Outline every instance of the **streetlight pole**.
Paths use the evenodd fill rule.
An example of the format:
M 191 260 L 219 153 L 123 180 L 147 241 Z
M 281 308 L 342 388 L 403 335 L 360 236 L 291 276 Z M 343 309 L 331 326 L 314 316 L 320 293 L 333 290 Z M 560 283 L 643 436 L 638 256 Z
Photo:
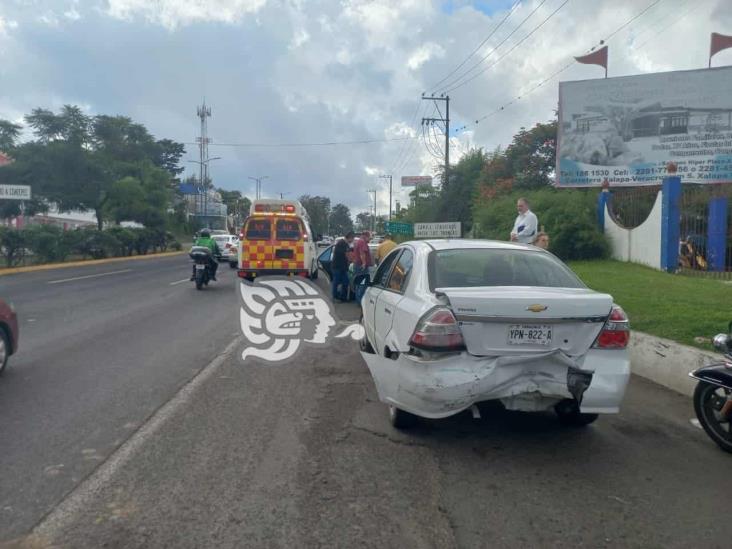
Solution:
M 260 199 L 261 195 L 261 181 L 270 177 L 266 176 L 255 177 L 249 176 L 248 178 L 256 182 L 255 193 L 255 195 L 256 199 Z
M 388 220 L 391 221 L 392 217 L 392 177 L 391 173 L 386 175 L 380 175 L 379 178 L 385 179 L 389 178 L 389 207 Z
M 204 210 L 203 217 L 207 217 L 207 207 L 208 199 L 207 201 L 206 183 L 206 179 L 208 179 L 208 163 L 212 161 L 222 159 L 222 157 L 211 157 L 202 161 L 190 160 L 187 162 L 199 164 L 200 168 L 200 188 L 203 189 L 203 197 L 199 206 L 203 206 Z M 200 207 L 199 210 L 200 213 Z

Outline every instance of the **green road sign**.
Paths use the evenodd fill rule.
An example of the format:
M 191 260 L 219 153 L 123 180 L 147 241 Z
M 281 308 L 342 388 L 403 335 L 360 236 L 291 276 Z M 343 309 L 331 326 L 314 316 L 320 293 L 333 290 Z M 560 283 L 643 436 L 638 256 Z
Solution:
M 413 231 L 413 225 L 409 223 L 397 222 L 385 222 L 385 230 L 392 234 L 396 234 L 411 235 Z

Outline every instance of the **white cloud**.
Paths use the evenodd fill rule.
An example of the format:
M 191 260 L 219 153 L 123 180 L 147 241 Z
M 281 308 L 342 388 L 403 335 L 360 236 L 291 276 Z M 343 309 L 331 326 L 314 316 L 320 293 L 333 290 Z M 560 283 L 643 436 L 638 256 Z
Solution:
M 174 29 L 181 26 L 203 21 L 234 23 L 239 21 L 246 15 L 256 13 L 266 5 L 268 0 L 123 0 L 109 0 L 109 6 L 108 13 L 113 17 L 128 20 L 140 15 L 152 22 L 160 24 L 169 29 Z
M 72 21 L 76 21 L 80 19 L 81 18 L 81 14 L 73 7 L 63 13 L 64 17 Z
M 441 58 L 445 56 L 445 51 L 441 45 L 431 42 L 429 42 L 422 45 L 411 53 L 407 61 L 407 65 L 411 70 L 415 70 L 419 68 L 434 57 Z

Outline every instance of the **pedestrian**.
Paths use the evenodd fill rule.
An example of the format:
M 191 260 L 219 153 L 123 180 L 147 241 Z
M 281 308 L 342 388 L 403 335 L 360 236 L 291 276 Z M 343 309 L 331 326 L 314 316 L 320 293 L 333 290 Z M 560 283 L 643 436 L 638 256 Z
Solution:
M 365 291 L 366 285 L 361 283 L 365 275 L 369 274 L 369 269 L 373 264 L 370 251 L 368 244 L 370 240 L 370 235 L 369 231 L 363 231 L 359 239 L 354 246 L 354 275 L 356 299 L 359 305 Z
M 391 234 L 387 233 L 384 238 L 384 240 L 378 247 L 375 256 L 375 263 L 376 265 L 380 264 L 383 259 L 396 247 L 396 243 L 394 242 Z
M 543 249 L 548 250 L 549 246 L 549 237 L 547 233 L 540 231 L 536 236 L 535 240 L 533 241 L 533 245 Z
M 538 222 L 536 215 L 530 210 L 528 201 L 523 197 L 518 199 L 517 204 L 518 215 L 514 223 L 513 229 L 510 234 L 510 240 L 516 242 L 527 244 L 532 243 L 537 232 Z
M 351 244 L 354 238 L 354 233 L 350 231 L 342 238 L 338 239 L 333 248 L 331 263 L 331 267 L 332 277 L 331 281 L 332 297 L 333 301 L 347 301 L 349 283 L 348 276 L 348 270 L 349 262 L 348 255 Z

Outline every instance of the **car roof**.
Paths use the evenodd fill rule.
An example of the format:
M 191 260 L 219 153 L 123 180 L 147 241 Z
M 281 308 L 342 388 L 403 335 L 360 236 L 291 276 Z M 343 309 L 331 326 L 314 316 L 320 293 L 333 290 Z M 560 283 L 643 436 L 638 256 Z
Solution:
M 435 250 L 458 249 L 498 249 L 521 250 L 538 250 L 538 248 L 530 245 L 503 241 L 476 239 L 426 239 L 428 240 L 411 241 L 406 243 L 417 245 L 421 245 L 428 246 Z

